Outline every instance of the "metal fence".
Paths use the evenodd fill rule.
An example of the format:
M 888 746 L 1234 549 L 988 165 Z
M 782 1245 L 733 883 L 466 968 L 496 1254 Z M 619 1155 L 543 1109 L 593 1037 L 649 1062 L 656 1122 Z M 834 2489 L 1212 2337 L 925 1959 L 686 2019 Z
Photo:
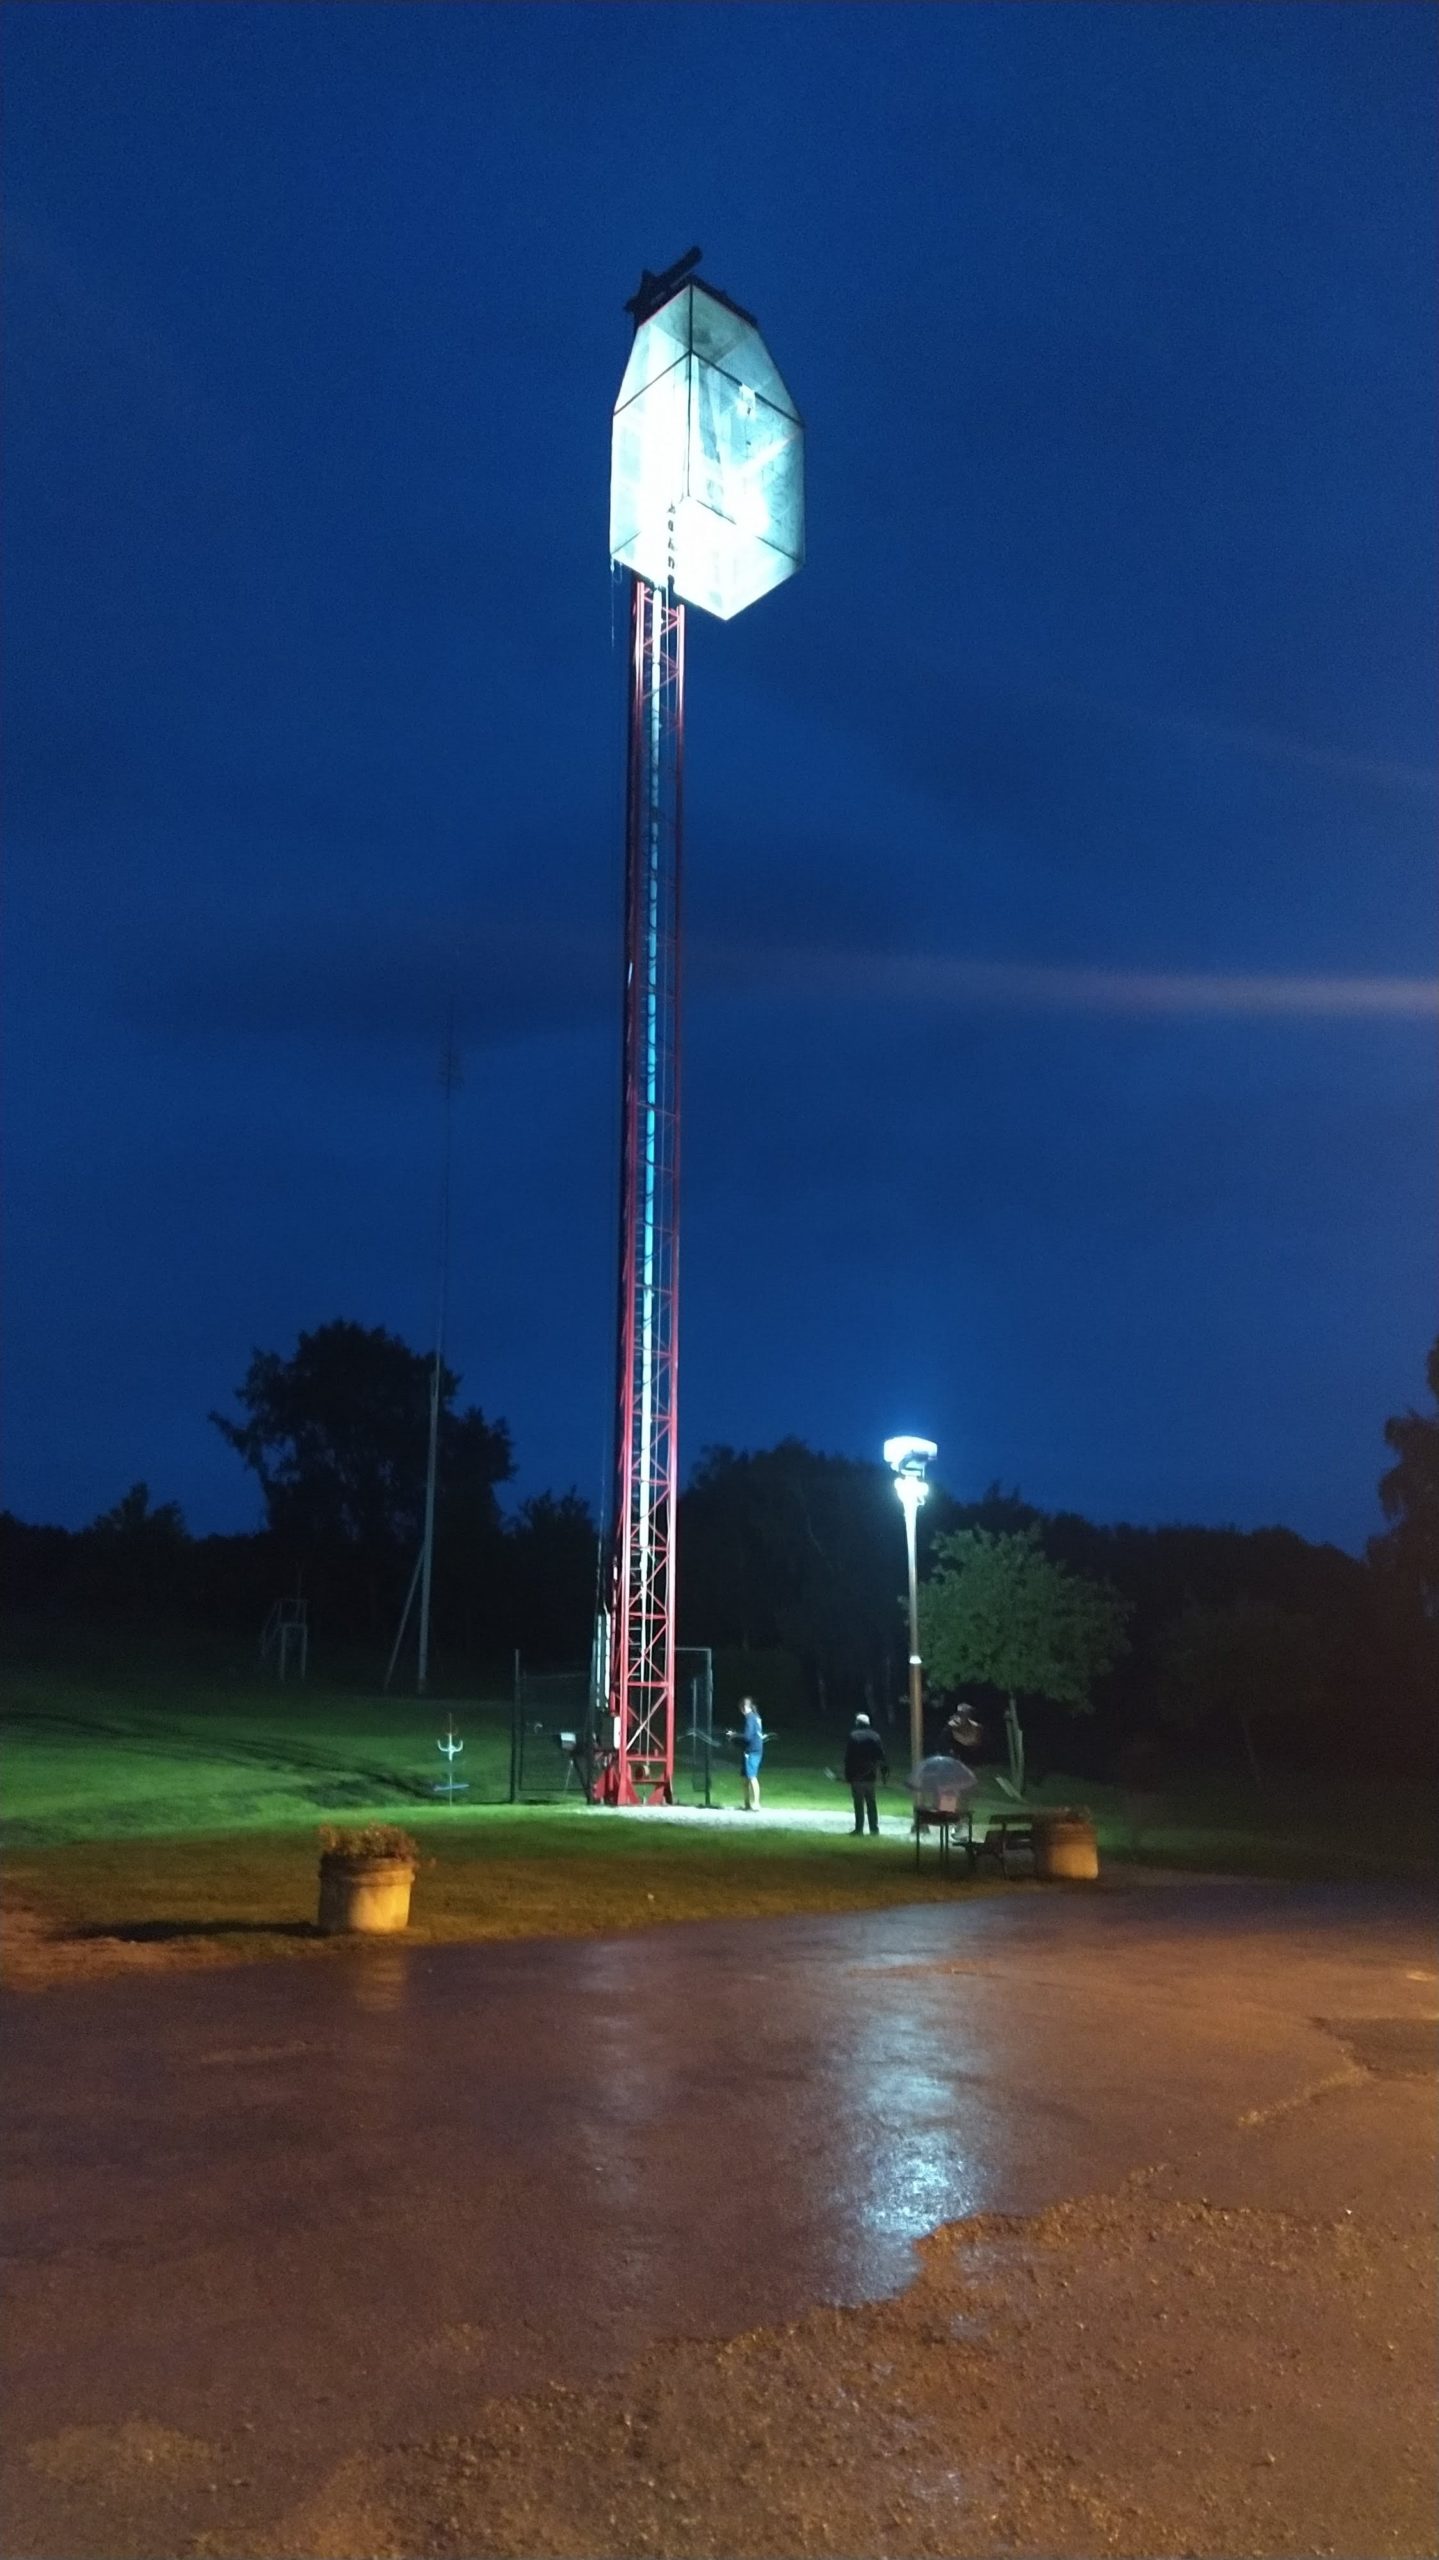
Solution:
M 512 1802 L 546 1802 L 576 1795 L 585 1798 L 590 1738 L 590 1684 L 587 1670 L 536 1673 L 526 1669 L 517 1655 L 512 1726 L 510 1798 Z
M 674 1798 L 707 1806 L 712 1802 L 712 1783 L 715 1748 L 713 1656 L 709 1648 L 678 1648 L 676 1659 L 676 1716 Z
M 588 1668 L 559 1671 L 532 1671 L 516 1655 L 511 1744 L 510 1801 L 526 1804 L 589 1797 L 599 1739 Z M 675 1802 L 709 1805 L 715 1749 L 713 1658 L 708 1648 L 679 1648 L 676 1656 Z

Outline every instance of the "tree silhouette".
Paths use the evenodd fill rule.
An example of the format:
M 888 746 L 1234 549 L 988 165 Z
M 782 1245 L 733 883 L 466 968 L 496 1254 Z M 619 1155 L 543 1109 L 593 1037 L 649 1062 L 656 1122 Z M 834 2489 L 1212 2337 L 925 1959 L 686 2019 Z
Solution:
M 432 1359 L 385 1330 L 338 1319 L 300 1337 L 293 1355 L 256 1351 L 237 1393 L 244 1420 L 213 1413 L 210 1419 L 260 1481 L 269 1527 L 292 1554 L 350 1551 L 375 1568 L 415 1554 L 422 1533 Z M 455 1411 L 458 1376 L 443 1367 L 438 1462 L 437 1548 L 472 1553 L 482 1539 L 500 1534 L 496 1487 L 514 1471 L 508 1430 L 473 1407 Z
M 684 1562 L 680 1586 L 686 1621 L 697 1641 L 752 1650 L 781 1646 L 799 1658 L 821 1713 L 839 1706 L 887 1709 L 886 1668 L 899 1656 L 904 1560 L 902 1529 L 888 1471 L 875 1463 L 816 1452 L 797 1439 L 755 1453 L 714 1446 L 702 1452 L 683 1499 L 681 1522 Z
M 1224 1606 L 1187 1606 L 1157 1647 L 1158 1701 L 1165 1718 L 1192 1731 L 1230 1715 L 1237 1721 L 1254 1786 L 1260 1792 L 1264 1783 L 1253 1732 L 1257 1722 L 1280 1716 L 1309 1716 L 1321 1710 L 1329 1698 L 1326 1656 L 1318 1630 L 1309 1618 L 1262 1602 L 1243 1600 Z
M 1035 1527 L 1008 1532 L 969 1528 L 938 1537 L 934 1549 L 935 1565 L 921 1588 L 921 1645 L 927 1667 L 942 1686 L 982 1683 L 1004 1692 L 1011 1787 L 1017 1795 L 1024 1789 L 1024 1740 L 1017 1700 L 1024 1694 L 1087 1712 L 1092 1684 L 1127 1650 L 1128 1602 L 1108 1583 L 1096 1581 L 1049 1558 Z
M 1439 1342 L 1436 1338 L 1426 1362 L 1427 1383 L 1436 1408 L 1431 1414 L 1411 1410 L 1386 1422 L 1383 1435 L 1396 1460 L 1381 1479 L 1379 1489 L 1385 1516 L 1394 1525 L 1370 1546 L 1373 1561 L 1409 1585 L 1429 1620 L 1439 1619 Z
M 506 1533 L 504 1561 L 512 1638 L 532 1660 L 567 1667 L 587 1656 L 592 1640 L 598 1582 L 598 1531 L 590 1506 L 573 1490 L 558 1497 L 543 1492 L 524 1501 Z

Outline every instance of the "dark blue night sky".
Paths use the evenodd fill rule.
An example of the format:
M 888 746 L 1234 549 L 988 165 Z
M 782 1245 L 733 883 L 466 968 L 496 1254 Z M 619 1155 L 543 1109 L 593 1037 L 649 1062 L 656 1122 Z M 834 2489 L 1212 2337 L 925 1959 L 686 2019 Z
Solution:
M 1374 1526 L 1383 1416 L 1417 1397 L 1435 1317 L 1434 13 L 1411 5 L 543 6 L 51 5 L 7 10 L 8 1503 L 26 1516 L 82 1523 L 141 1475 L 199 1529 L 249 1526 L 255 1494 L 206 1419 L 263 1347 L 339 1313 L 430 1338 L 440 1126 L 435 1060 L 452 984 L 464 1047 L 451 1346 L 466 1392 L 513 1427 L 519 1484 L 603 1492 L 610 1425 L 624 601 L 606 563 L 608 432 L 638 273 L 702 242 L 707 276 L 755 310 L 809 424 L 809 565 L 732 626 L 691 623 L 683 1445 L 805 1438 L 860 1454 L 903 1427 L 932 1432 L 956 1492 L 996 1478 L 1093 1517 L 1286 1523 L 1355 1544 Z

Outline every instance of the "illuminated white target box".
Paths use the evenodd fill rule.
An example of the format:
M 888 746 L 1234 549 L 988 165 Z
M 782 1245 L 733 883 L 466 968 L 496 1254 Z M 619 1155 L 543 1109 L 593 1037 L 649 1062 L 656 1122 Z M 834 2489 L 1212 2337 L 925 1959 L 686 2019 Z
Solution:
M 728 620 L 797 571 L 803 560 L 803 424 L 753 320 L 704 284 L 689 281 L 638 327 L 614 413 L 609 550 L 614 561 L 722 620 Z

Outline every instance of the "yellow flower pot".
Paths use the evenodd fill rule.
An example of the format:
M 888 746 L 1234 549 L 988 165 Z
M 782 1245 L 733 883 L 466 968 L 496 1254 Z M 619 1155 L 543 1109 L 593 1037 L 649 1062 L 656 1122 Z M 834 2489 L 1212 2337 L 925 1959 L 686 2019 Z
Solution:
M 1036 1814 L 1034 1822 L 1034 1861 L 1036 1877 L 1051 1880 L 1095 1881 L 1099 1873 L 1097 1838 L 1094 1823 L 1087 1817 L 1069 1815 L 1057 1817 Z
M 380 1857 L 356 1858 L 326 1852 L 320 1860 L 318 1926 L 322 1933 L 391 1933 L 404 1930 L 408 1925 L 415 1866 L 412 1860 Z

